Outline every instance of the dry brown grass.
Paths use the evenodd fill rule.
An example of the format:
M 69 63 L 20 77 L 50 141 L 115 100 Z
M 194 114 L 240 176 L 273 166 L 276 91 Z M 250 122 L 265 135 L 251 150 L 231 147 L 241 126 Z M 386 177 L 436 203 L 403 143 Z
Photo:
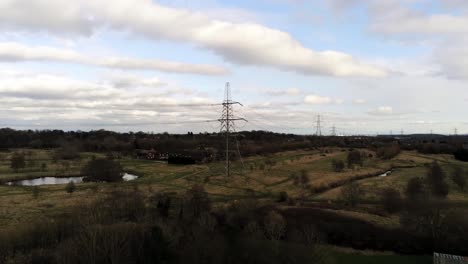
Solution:
M 216 199 L 222 200 L 237 199 L 254 195 L 263 199 L 274 200 L 280 192 L 286 191 L 290 197 L 297 197 L 301 196 L 335 200 L 341 192 L 339 186 L 315 197 L 311 189 L 294 185 L 292 174 L 300 175 L 301 170 L 306 170 L 311 188 L 330 185 L 364 175 L 374 174 L 394 166 L 420 166 L 416 168 L 400 169 L 387 178 L 375 177 L 359 181 L 366 193 L 365 198 L 375 199 L 383 188 L 390 186 L 401 190 L 410 178 L 424 173 L 423 164 L 431 162 L 436 159 L 448 162 L 454 162 L 452 157 L 444 155 L 422 155 L 415 152 L 403 152 L 394 159 L 387 161 L 382 161 L 375 158 L 367 160 L 363 168 L 349 169 L 339 173 L 332 171 L 331 162 L 334 158 L 345 160 L 347 152 L 343 152 L 337 148 L 330 148 L 325 156 L 320 155 L 320 151 L 291 151 L 280 153 L 266 157 L 260 156 L 245 158 L 245 169 L 241 170 L 240 162 L 233 162 L 233 176 L 227 182 L 223 174 L 225 165 L 221 162 L 204 165 L 180 166 L 169 165 L 164 163 L 130 159 L 125 159 L 121 161 L 125 168 L 143 177 L 132 183 L 117 183 L 117 188 L 131 188 L 134 184 L 138 185 L 139 190 L 147 195 L 157 192 L 174 192 L 183 193 L 194 184 L 203 184 L 206 191 Z M 77 189 L 72 195 L 66 194 L 64 185 L 50 186 L 42 186 L 39 197 L 34 200 L 31 188 L 0 186 L 0 225 L 9 226 L 22 222 L 59 213 L 75 205 L 92 201 L 112 188 L 113 184 L 77 183 Z M 459 200 L 468 199 L 466 194 L 451 191 L 448 199 Z M 384 221 L 377 216 L 372 220 L 366 215 L 347 211 L 343 213 L 378 222 Z M 260 170 L 260 164 L 265 164 L 266 159 L 275 161 L 274 166 L 265 166 L 264 170 Z M 39 151 L 36 156 L 47 157 L 51 152 Z M 93 189 L 96 184 L 100 187 L 98 193 Z M 249 169 L 252 164 L 256 168 Z M 87 156 L 93 155 L 89 152 Z

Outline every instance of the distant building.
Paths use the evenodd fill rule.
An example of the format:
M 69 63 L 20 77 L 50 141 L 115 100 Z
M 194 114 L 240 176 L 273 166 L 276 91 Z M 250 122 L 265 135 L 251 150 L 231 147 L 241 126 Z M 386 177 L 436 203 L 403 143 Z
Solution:
M 206 148 L 208 149 L 187 150 L 175 152 L 167 153 L 160 152 L 153 149 L 149 150 L 138 150 L 136 153 L 136 157 L 139 159 L 153 160 L 166 161 L 171 161 L 170 163 L 175 160 L 177 161 L 181 160 L 184 164 L 206 163 L 210 162 L 214 160 L 214 150 Z
M 468 143 L 464 143 L 462 147 L 464 149 L 468 150 Z
M 138 159 L 156 160 L 167 160 L 168 156 L 168 154 L 166 153 L 161 153 L 153 149 L 149 150 L 138 150 L 136 154 Z
M 434 253 L 433 259 L 433 263 L 436 264 L 468 264 L 468 257 L 459 256 L 446 254 L 436 253 Z

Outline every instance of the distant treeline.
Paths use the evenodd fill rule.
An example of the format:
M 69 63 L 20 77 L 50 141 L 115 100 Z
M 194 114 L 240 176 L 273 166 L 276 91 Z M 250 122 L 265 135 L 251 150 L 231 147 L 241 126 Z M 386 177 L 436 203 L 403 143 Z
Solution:
M 0 149 L 19 148 L 56 148 L 66 146 L 71 146 L 80 151 L 99 152 L 112 152 L 133 153 L 138 149 L 154 149 L 163 153 L 176 153 L 186 150 L 211 149 L 217 158 L 223 158 L 225 145 L 225 138 L 223 134 L 217 133 L 201 133 L 197 134 L 190 132 L 183 134 L 175 134 L 161 133 L 157 134 L 141 132 L 127 132 L 121 133 L 104 130 L 87 131 L 37 130 L 16 130 L 4 127 L 0 132 Z M 468 145 L 468 136 L 461 136 L 453 137 L 438 135 L 379 136 L 375 137 L 365 136 L 348 136 L 344 137 L 332 136 L 321 136 L 323 137 L 276 133 L 264 131 L 244 131 L 236 134 L 230 140 L 239 142 L 239 149 L 244 156 L 259 155 L 299 149 L 312 149 L 320 147 L 365 148 L 378 148 L 386 145 L 398 143 L 403 150 L 417 150 L 422 153 L 431 154 L 452 154 Z

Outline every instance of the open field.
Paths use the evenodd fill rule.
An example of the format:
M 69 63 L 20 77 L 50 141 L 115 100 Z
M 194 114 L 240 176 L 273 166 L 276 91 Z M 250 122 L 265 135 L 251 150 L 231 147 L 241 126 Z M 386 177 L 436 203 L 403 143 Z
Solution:
M 365 151 L 372 157 L 367 158 L 362 167 L 345 168 L 343 172 L 334 172 L 331 165 L 332 161 L 338 159 L 346 161 L 347 150 L 336 148 L 329 148 L 325 150 L 303 150 L 284 152 L 266 156 L 253 156 L 232 163 L 233 172 L 230 180 L 224 177 L 224 162 L 184 166 L 172 165 L 162 162 L 124 157 L 119 160 L 125 171 L 140 176 L 137 180 L 131 182 L 109 183 L 79 183 L 74 193 L 70 194 L 65 191 L 65 185 L 46 185 L 37 187 L 15 186 L 3 185 L 8 181 L 34 178 L 42 176 L 56 176 L 79 175 L 84 164 L 94 157 L 103 157 L 98 153 L 80 153 L 80 159 L 72 160 L 54 160 L 52 150 L 43 150 L 21 149 L 13 150 L 26 153 L 26 168 L 15 172 L 10 167 L 10 158 L 13 152 L 2 152 L 0 158 L 0 229 L 56 216 L 75 206 L 90 203 L 117 188 L 137 189 L 146 196 L 159 192 L 184 193 L 195 184 L 202 184 L 216 206 L 222 206 L 224 202 L 250 198 L 254 198 L 260 203 L 275 204 L 281 192 L 285 192 L 297 203 L 293 204 L 282 203 L 276 207 L 281 210 L 298 206 L 312 207 L 319 206 L 320 210 L 385 228 L 398 228 L 400 224 L 398 215 L 377 213 L 374 207 L 382 190 L 388 187 L 393 187 L 403 193 L 407 182 L 414 177 L 424 177 L 427 169 L 427 165 L 435 160 L 439 162 L 446 172 L 450 190 L 446 201 L 468 206 L 468 193 L 458 189 L 449 178 L 454 164 L 468 169 L 468 164 L 456 161 L 448 155 L 422 155 L 415 152 L 403 152 L 392 160 L 382 160 L 375 158 L 375 152 Z M 338 263 L 394 263 L 429 263 L 431 257 L 407 257 L 390 254 L 365 256 L 358 252 L 333 252 Z M 357 180 L 364 190 L 361 205 L 355 208 L 350 208 L 341 205 L 340 198 L 341 187 Z M 306 175 L 307 184 L 297 183 L 297 178 L 301 175 Z M 393 167 L 394 171 L 387 177 L 377 176 Z
M 378 199 L 380 191 L 387 187 L 394 187 L 402 191 L 411 177 L 424 177 L 426 169 L 424 165 L 435 160 L 439 161 L 449 175 L 453 164 L 467 166 L 446 155 L 423 155 L 413 152 L 404 152 L 392 160 L 384 161 L 372 157 L 365 161 L 364 166 L 353 169 L 346 169 L 342 172 L 332 172 L 331 163 L 333 159 L 346 159 L 346 151 L 329 148 L 324 155 L 317 151 L 291 151 L 268 156 L 255 156 L 244 159 L 243 164 L 239 161 L 232 163 L 233 174 L 231 179 L 226 180 L 223 175 L 224 167 L 223 162 L 189 166 L 169 165 L 163 162 L 143 160 L 126 157 L 120 160 L 125 170 L 141 177 L 137 181 L 117 184 L 131 188 L 136 185 L 143 192 L 184 192 L 196 183 L 202 184 L 215 201 L 226 201 L 254 196 L 260 199 L 275 201 L 280 192 L 287 192 L 290 197 L 311 200 L 327 200 L 332 203 L 338 200 L 341 187 L 333 188 L 335 184 L 342 184 L 357 177 L 373 176 L 358 181 L 364 189 L 364 200 L 372 201 Z M 4 225 L 9 225 L 44 215 L 53 214 L 78 202 L 83 203 L 96 197 L 112 188 L 116 184 L 96 183 L 81 183 L 72 195 L 65 193 L 63 185 L 39 186 L 39 198 L 33 198 L 33 187 L 0 186 L 1 212 L 0 222 Z M 101 156 L 96 153 L 81 153 L 81 160 L 54 161 L 52 150 L 14 150 L 26 152 L 27 168 L 15 172 L 9 168 L 9 158 L 11 153 L 1 153 L 0 170 L 0 181 L 4 182 L 19 179 L 49 176 L 79 175 L 81 167 L 93 156 Z M 459 190 L 449 179 L 450 189 L 448 199 L 455 201 L 468 201 L 468 194 Z M 302 173 L 306 173 L 308 180 L 308 186 L 294 185 L 294 179 Z M 393 167 L 400 167 L 387 177 L 373 177 Z M 322 193 L 315 193 L 313 188 L 331 186 Z M 365 219 L 365 213 L 351 213 Z M 46 170 L 41 169 L 41 163 L 46 163 Z M 376 223 L 386 222 L 379 218 Z M 390 217 L 389 222 L 395 222 Z
M 414 161 L 414 167 L 404 168 L 396 168 L 388 177 L 374 177 L 358 181 L 363 189 L 364 199 L 371 200 L 376 200 L 383 189 L 390 187 L 397 189 L 403 192 L 407 183 L 411 178 L 418 177 L 425 177 L 427 169 L 424 165 L 435 161 L 439 162 L 446 173 L 448 183 L 450 187 L 450 191 L 447 197 L 448 200 L 459 201 L 468 201 L 468 194 L 466 191 L 462 191 L 454 184 L 450 178 L 454 165 L 461 166 L 466 170 L 468 167 L 466 163 L 460 162 L 447 155 L 423 155 L 413 152 L 404 152 L 396 157 L 393 164 L 397 166 L 409 160 Z M 335 200 L 339 195 L 342 187 L 338 187 L 321 194 L 316 197 L 318 198 Z

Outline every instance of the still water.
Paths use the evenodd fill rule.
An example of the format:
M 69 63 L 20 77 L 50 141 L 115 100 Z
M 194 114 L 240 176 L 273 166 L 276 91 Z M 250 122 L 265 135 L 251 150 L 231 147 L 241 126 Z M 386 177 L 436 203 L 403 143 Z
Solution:
M 63 184 L 67 184 L 70 182 L 79 183 L 83 182 L 83 177 L 41 177 L 39 178 L 31 179 L 7 182 L 6 184 L 12 186 L 10 185 L 23 186 L 35 186 L 46 185 Z M 138 176 L 126 173 L 125 172 L 122 178 L 125 181 L 129 181 L 134 180 L 138 178 Z

